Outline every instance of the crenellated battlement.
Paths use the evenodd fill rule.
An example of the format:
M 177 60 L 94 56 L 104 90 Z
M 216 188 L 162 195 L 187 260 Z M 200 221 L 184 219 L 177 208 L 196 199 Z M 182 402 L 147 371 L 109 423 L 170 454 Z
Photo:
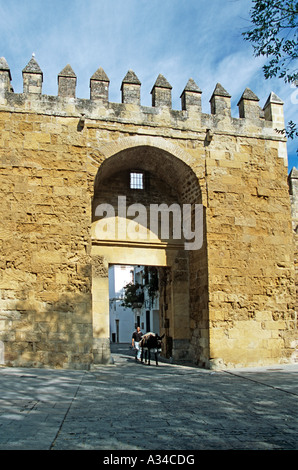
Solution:
M 172 110 L 172 87 L 165 77 L 160 74 L 157 78 L 151 90 L 152 100 L 152 107 L 142 106 L 141 101 L 141 83 L 137 76 L 132 70 L 128 71 L 121 84 L 121 103 L 113 103 L 109 101 L 109 90 L 110 80 L 103 69 L 99 68 L 90 78 L 90 99 L 81 99 L 76 97 L 77 76 L 69 64 L 58 74 L 58 92 L 57 96 L 42 95 L 43 73 L 33 55 L 26 67 L 22 70 L 23 82 L 23 93 L 14 93 L 10 83 L 12 79 L 10 69 L 5 58 L 0 58 L 0 108 L 6 109 L 55 115 L 83 117 L 82 122 L 87 119 L 95 119 L 127 121 L 138 124 L 142 123 L 157 126 L 174 126 L 184 129 L 198 130 L 203 129 L 224 130 L 228 132 L 247 132 L 249 126 L 250 134 L 264 134 L 278 140 L 285 140 L 282 136 L 276 133 L 276 129 L 284 129 L 283 101 L 272 92 L 262 109 L 259 104 L 259 99 L 249 88 L 245 89 L 238 103 L 239 117 L 235 118 L 231 116 L 231 96 L 220 83 L 217 83 L 210 99 L 210 114 L 202 113 L 201 90 L 194 80 L 190 78 L 180 96 L 181 102 L 181 110 Z

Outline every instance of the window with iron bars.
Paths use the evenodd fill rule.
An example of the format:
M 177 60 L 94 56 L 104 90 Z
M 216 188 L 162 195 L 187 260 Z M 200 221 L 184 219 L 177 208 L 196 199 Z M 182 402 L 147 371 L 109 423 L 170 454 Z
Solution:
M 144 174 L 141 172 L 131 172 L 130 175 L 130 189 L 136 189 L 140 190 L 144 189 Z

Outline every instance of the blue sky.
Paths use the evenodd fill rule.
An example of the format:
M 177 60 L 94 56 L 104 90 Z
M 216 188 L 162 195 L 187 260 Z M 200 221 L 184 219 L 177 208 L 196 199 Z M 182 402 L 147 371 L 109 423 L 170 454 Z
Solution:
M 11 69 L 13 87 L 16 93 L 22 93 L 22 69 L 28 64 L 33 52 L 44 74 L 43 94 L 57 95 L 57 75 L 69 62 L 77 76 L 77 98 L 89 98 L 89 79 L 98 68 L 102 66 L 110 80 L 110 101 L 121 102 L 120 88 L 123 79 L 129 69 L 133 69 L 142 83 L 141 101 L 144 106 L 151 106 L 151 89 L 159 73 L 163 74 L 172 86 L 173 109 L 181 109 L 180 96 L 189 78 L 193 78 L 203 92 L 202 97 L 203 112 L 210 113 L 209 100 L 218 81 L 232 96 L 232 116 L 238 117 L 237 103 L 245 88 L 249 87 L 258 95 L 262 108 L 272 90 L 283 100 L 286 121 L 292 120 L 297 121 L 298 91 L 285 84 L 281 79 L 264 80 L 262 68 L 264 58 L 254 58 L 252 46 L 242 39 L 241 33 L 249 27 L 251 0 L 0 0 L 0 55 L 5 57 Z M 298 165 L 296 150 L 298 145 L 297 141 L 288 141 L 289 169 Z

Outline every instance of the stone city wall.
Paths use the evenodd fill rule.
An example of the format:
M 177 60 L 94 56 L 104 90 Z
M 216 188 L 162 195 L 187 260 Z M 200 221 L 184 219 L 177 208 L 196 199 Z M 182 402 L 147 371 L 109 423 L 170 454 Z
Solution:
M 187 333 L 175 313 L 175 304 L 171 316 L 177 328 L 169 333 L 182 357 L 202 366 L 214 368 L 260 365 L 295 361 L 297 336 L 293 231 L 287 177 L 286 140 L 275 131 L 284 127 L 282 101 L 272 92 L 262 110 L 255 94 L 247 88 L 239 100 L 239 118 L 231 117 L 230 94 L 218 83 L 210 100 L 210 114 L 201 113 L 201 90 L 191 78 L 181 94 L 181 111 L 173 110 L 171 100 L 172 87 L 161 74 L 152 88 L 152 108 L 140 104 L 140 80 L 130 70 L 121 85 L 122 103 L 109 103 L 109 79 L 101 68 L 90 78 L 90 100 L 76 98 L 76 75 L 69 65 L 58 75 L 58 96 L 42 95 L 43 74 L 33 56 L 23 71 L 24 93 L 13 93 L 9 67 L 5 59 L 0 58 L 0 159 L 1 177 L 0 338 L 5 349 L 5 364 L 11 366 L 87 368 L 108 354 L 107 326 L 94 318 L 92 284 L 94 276 L 108 277 L 105 257 L 92 256 L 93 197 L 103 197 L 112 190 L 97 183 L 106 176 L 113 179 L 115 194 L 119 189 L 115 175 L 138 166 L 175 191 L 181 204 L 190 202 L 204 205 L 204 242 L 201 249 L 178 256 L 177 267 L 183 261 L 183 269 L 177 268 L 168 279 L 186 276 L 189 290 L 184 296 L 180 293 L 178 311 L 183 312 L 183 302 L 187 303 Z M 94 350 L 95 323 L 97 344 L 103 344 L 104 351 Z

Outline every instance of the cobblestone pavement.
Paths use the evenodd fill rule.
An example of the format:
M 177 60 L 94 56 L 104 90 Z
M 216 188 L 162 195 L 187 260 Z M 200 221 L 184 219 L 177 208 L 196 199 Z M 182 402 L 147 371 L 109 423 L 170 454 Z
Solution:
M 67 371 L 40 369 L 0 368 L 0 450 L 168 450 L 176 451 L 215 450 L 298 450 L 297 417 L 298 365 L 272 367 L 253 369 L 238 369 L 216 372 L 162 362 L 157 368 L 154 363 L 149 366 L 136 363 L 128 346 L 122 345 L 114 355 L 114 364 L 107 366 L 98 366 L 90 371 Z

